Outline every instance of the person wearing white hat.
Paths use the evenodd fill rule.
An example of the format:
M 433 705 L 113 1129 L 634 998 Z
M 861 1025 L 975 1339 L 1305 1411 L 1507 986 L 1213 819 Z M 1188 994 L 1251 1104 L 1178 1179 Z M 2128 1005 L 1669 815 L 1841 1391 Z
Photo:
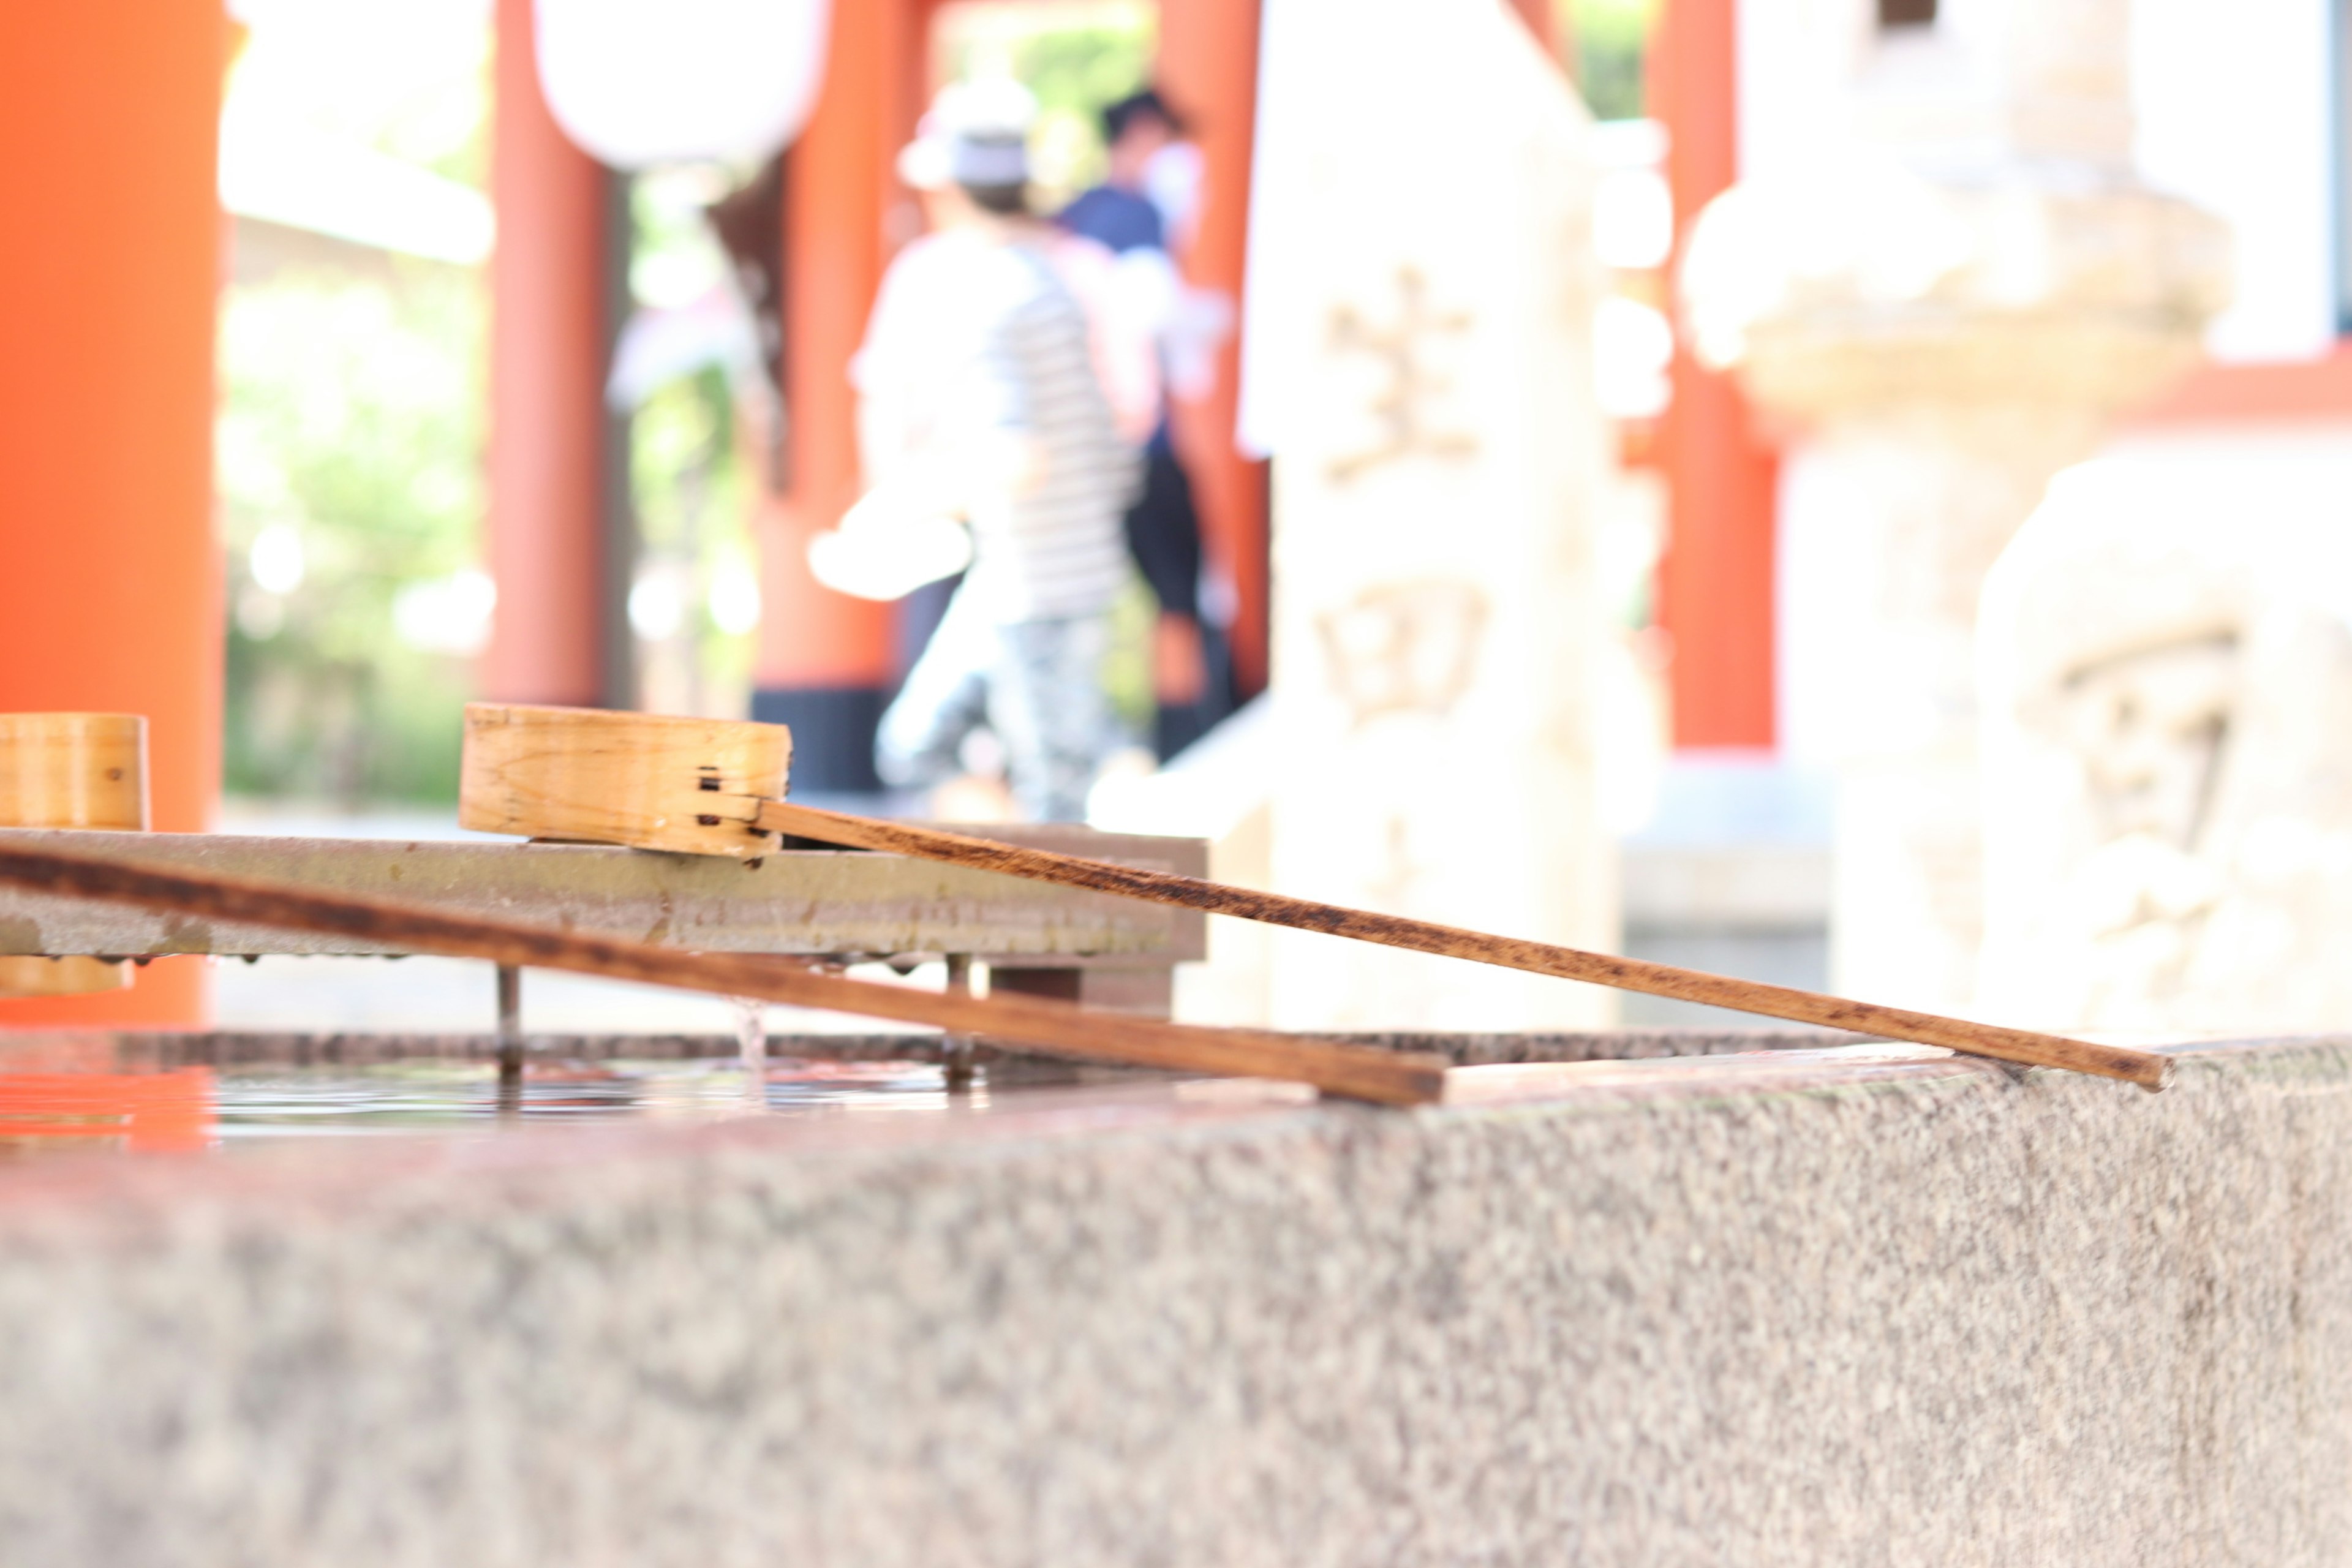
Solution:
M 877 768 L 894 787 L 928 788 L 957 776 L 963 741 L 983 725 L 1002 742 L 1013 800 L 1034 820 L 1080 820 L 1096 770 L 1118 743 L 1100 668 L 1110 643 L 1109 609 L 1129 571 L 1120 518 L 1138 479 L 1135 454 L 1119 437 L 1095 368 L 1087 317 L 1048 256 L 1053 232 L 1027 212 L 1026 95 L 1011 83 L 959 86 L 944 92 L 900 161 L 901 174 L 922 194 L 938 231 L 903 250 L 886 277 L 852 375 L 860 394 L 860 437 L 872 489 L 834 536 L 820 536 L 811 553 L 820 576 L 842 576 L 845 558 L 900 564 L 923 552 L 943 518 L 960 518 L 971 530 L 970 566 L 943 618 L 879 727 Z M 955 568 L 944 556 L 920 568 L 935 576 Z

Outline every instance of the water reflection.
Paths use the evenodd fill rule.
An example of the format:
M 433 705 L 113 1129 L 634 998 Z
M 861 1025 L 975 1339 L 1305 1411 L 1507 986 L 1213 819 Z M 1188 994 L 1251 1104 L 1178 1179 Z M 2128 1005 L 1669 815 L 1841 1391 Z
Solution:
M 493 1065 L 458 1061 L 413 1061 L 359 1068 L 251 1068 L 223 1070 L 218 1087 L 219 1132 L 224 1139 L 413 1130 L 506 1118 L 534 1121 L 624 1119 L 694 1120 L 743 1114 L 747 1100 L 772 1112 L 828 1106 L 851 1111 L 944 1109 L 947 1095 L 937 1066 L 902 1062 L 777 1061 L 767 1068 L 762 1086 L 734 1061 L 624 1062 L 529 1067 L 502 1106 L 498 1075 Z
M 235 1147 L 272 1141 L 493 1127 L 501 1122 L 543 1125 L 635 1119 L 671 1121 L 721 1119 L 752 1113 L 895 1113 L 947 1110 L 950 1100 L 940 1068 L 917 1062 L 775 1059 L 755 1075 L 738 1061 L 720 1059 L 530 1064 L 519 1080 L 502 1080 L 494 1061 L 417 1059 L 367 1065 L 227 1067 L 141 1074 L 71 1072 L 0 1076 L 0 1153 L 27 1154 L 61 1147 L 168 1150 Z
M 140 1073 L 51 1071 L 0 1073 L 0 1152 L 28 1152 L 50 1146 L 117 1146 L 142 1152 L 184 1152 L 205 1148 L 210 1139 L 216 1076 L 207 1068 Z

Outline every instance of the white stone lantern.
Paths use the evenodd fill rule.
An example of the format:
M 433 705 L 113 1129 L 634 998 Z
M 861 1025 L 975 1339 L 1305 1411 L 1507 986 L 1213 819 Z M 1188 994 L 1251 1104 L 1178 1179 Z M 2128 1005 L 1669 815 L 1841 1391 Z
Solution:
M 1976 660 L 1978 605 L 1987 573 L 2058 471 L 2089 455 L 2117 412 L 2147 399 L 2198 363 L 2202 327 L 2229 300 L 2229 234 L 2215 218 L 2141 182 L 2132 163 L 2129 0 L 1951 0 L 1900 6 L 1859 0 L 1778 1 L 1755 7 L 1755 41 L 1780 50 L 1754 79 L 1784 94 L 1778 163 L 1748 173 L 1698 217 L 1680 279 L 1698 356 L 1737 371 L 1748 395 L 1790 435 L 1781 473 L 1783 734 L 1792 752 L 1838 771 L 1831 984 L 1843 994 L 1952 1013 L 1975 1005 L 1983 918 L 1982 805 Z

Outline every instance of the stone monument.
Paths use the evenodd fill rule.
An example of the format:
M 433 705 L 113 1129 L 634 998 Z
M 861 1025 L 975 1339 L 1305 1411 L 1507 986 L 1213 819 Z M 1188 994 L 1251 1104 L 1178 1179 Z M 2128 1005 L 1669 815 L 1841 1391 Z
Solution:
M 1832 984 L 1849 994 L 1933 1010 L 1966 1010 L 1974 1000 L 1982 916 L 1973 649 L 1979 594 L 1986 572 L 2059 468 L 2086 455 L 2110 418 L 2195 363 L 2203 321 L 2226 301 L 2226 235 L 2200 211 L 2141 186 L 2131 171 L 2127 0 L 1944 0 L 1927 26 L 1889 26 L 1868 0 L 1762 0 L 1752 29 L 1807 32 L 1800 56 L 1839 62 L 1781 138 L 1779 160 L 1726 193 L 1700 217 L 1682 279 L 1688 318 L 1702 358 L 1736 368 L 1758 405 L 1792 432 L 1782 491 L 1784 732 L 1801 754 L 1834 764 L 1840 775 L 1832 931 Z
M 1246 426 L 1274 456 L 1273 886 L 1297 895 L 1591 948 L 1615 942 L 1613 849 L 1600 825 L 1593 752 L 1602 624 L 1591 542 L 1605 447 L 1591 386 L 1589 321 L 1598 295 L 1589 237 L 1588 118 L 1568 84 L 1500 0 L 1275 0 L 1267 8 L 1253 217 Z M 1288 1026 L 1494 1028 L 1582 1026 L 1606 1021 L 1612 999 L 1588 986 L 1285 932 L 1271 964 L 1272 1021 Z
M 2177 1032 L 2343 1027 L 2352 1009 L 2352 545 L 2342 506 L 2352 468 L 2341 455 L 2269 454 L 2258 489 L 2241 472 L 2155 450 L 2109 458 L 2061 476 L 1987 580 L 1981 637 L 1988 888 L 1982 1008 L 2000 1020 L 2057 1028 Z

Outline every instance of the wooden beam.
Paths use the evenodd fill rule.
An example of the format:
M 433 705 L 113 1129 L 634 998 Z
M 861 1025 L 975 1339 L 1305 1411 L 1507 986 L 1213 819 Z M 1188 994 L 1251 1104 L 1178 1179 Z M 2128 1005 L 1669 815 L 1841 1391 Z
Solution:
M 971 954 L 993 965 L 1163 969 L 1204 955 L 1202 916 L 1109 895 L 1077 895 L 1049 885 L 836 849 L 779 851 L 755 865 L 713 856 L 648 854 L 610 846 L 47 831 L 0 829 L 0 847 L 83 854 L 199 875 L 275 882 L 328 895 L 402 900 L 461 916 L 509 917 L 672 949 L 817 957 Z M 0 955 L 129 957 L 382 953 L 391 950 L 333 934 L 174 920 L 160 914 L 0 887 Z M 1004 828 L 1034 847 L 1188 872 L 1206 867 L 1202 841 L 1104 834 L 1067 826 Z
M 509 921 L 457 916 L 418 905 L 320 894 L 297 887 L 155 868 L 92 856 L 0 847 L 0 881 L 73 897 L 171 910 L 183 916 L 334 933 L 418 952 L 544 968 L 919 1024 L 1097 1061 L 1220 1076 L 1264 1078 L 1307 1083 L 1332 1095 L 1397 1106 L 1433 1103 L 1443 1096 L 1445 1061 L 1441 1057 L 1346 1046 L 1262 1032 L 1185 1026 L 1039 1000 L 948 995 L 838 977 L 788 961 L 760 955 L 688 952 Z

